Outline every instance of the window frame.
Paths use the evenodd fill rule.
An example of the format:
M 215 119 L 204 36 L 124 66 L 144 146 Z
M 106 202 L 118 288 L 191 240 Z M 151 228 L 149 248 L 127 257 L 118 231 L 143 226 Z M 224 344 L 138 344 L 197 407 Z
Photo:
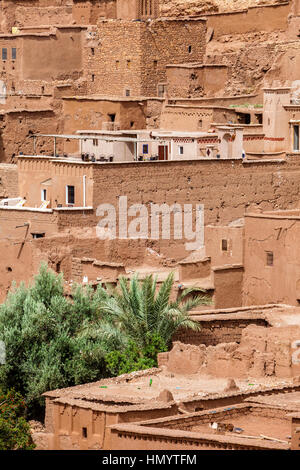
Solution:
M 75 203 L 75 186 L 73 185 L 66 185 L 66 204 L 69 205 L 74 205 Z M 73 188 L 73 202 L 69 201 L 69 188 Z
M 41 191 L 41 201 L 43 202 L 47 201 L 47 190 L 42 188 Z

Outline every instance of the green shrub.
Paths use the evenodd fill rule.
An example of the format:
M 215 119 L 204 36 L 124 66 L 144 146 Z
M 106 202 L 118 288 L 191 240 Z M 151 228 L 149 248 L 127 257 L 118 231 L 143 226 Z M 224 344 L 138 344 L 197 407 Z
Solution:
M 25 402 L 21 395 L 13 390 L 11 390 L 6 393 L 0 392 L 0 450 L 30 450 L 35 448 L 35 445 L 32 440 L 29 425 L 25 419 L 26 407 Z
M 147 333 L 147 341 L 148 343 L 142 351 L 133 340 L 129 340 L 128 346 L 123 352 L 119 351 L 113 351 L 107 354 L 105 358 L 107 368 L 112 376 L 117 376 L 125 373 L 129 373 L 134 371 L 143 370 L 154 367 L 157 367 L 157 353 L 168 351 L 166 345 L 163 339 L 159 335 L 155 334 L 151 335 Z

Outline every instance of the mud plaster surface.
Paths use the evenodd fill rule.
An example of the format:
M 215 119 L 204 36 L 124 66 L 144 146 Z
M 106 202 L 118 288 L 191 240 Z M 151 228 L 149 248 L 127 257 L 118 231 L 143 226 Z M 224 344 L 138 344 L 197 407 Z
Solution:
M 203 397 L 213 394 L 222 394 L 227 385 L 227 379 L 200 375 L 194 375 L 186 376 L 161 372 L 161 374 L 139 378 L 127 383 L 116 383 L 99 382 L 91 385 L 87 388 L 83 387 L 79 389 L 69 389 L 72 396 L 88 398 L 92 396 L 101 401 L 101 398 L 108 400 L 111 396 L 116 402 L 119 399 L 125 400 L 129 402 L 134 401 L 143 402 L 157 398 L 160 392 L 167 388 L 173 395 L 175 401 L 193 397 Z M 241 392 L 260 390 L 269 387 L 292 384 L 292 380 L 281 380 L 270 378 L 252 379 L 240 379 L 235 381 Z M 108 388 L 100 388 L 102 383 Z M 152 379 L 152 383 L 150 387 L 150 379 Z
M 236 427 L 243 428 L 243 433 L 239 434 L 231 432 L 225 432 L 225 435 L 238 436 L 248 435 L 249 436 L 260 436 L 260 434 L 277 439 L 288 441 L 288 437 L 290 436 L 291 428 L 290 420 L 279 419 L 274 417 L 270 418 L 255 416 L 250 413 L 246 415 L 232 417 L 220 420 L 219 421 L 223 423 L 231 423 Z M 200 426 L 195 426 L 189 431 L 214 434 L 216 433 L 208 424 L 198 425 Z

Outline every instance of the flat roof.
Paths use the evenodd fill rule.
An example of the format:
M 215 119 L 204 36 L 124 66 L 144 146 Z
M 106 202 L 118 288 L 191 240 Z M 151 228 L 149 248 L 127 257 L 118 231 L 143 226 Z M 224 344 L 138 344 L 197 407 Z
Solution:
M 73 134 L 33 134 L 32 138 L 33 137 L 46 137 L 59 138 L 73 140 L 91 140 L 95 139 L 112 142 L 112 141 L 131 142 L 149 142 L 154 140 L 150 138 L 146 139 L 143 138 L 143 139 L 127 137 L 117 137 L 113 135 L 111 137 L 107 137 L 100 135 L 98 135 L 100 134 L 96 132 L 92 134 L 75 135 Z

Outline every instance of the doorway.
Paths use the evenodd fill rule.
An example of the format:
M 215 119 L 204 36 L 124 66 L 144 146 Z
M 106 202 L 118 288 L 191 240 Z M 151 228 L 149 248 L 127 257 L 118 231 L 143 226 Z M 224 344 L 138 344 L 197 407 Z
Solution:
M 168 146 L 166 145 L 159 145 L 158 148 L 158 152 L 159 160 L 168 160 Z

